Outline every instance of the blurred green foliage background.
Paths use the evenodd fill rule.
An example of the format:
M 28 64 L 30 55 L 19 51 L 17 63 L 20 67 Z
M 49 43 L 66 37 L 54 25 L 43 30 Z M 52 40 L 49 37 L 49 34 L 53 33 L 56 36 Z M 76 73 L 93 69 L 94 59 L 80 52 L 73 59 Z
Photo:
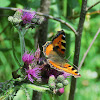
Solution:
M 77 86 L 76 91 L 75 100 L 100 100 L 100 34 L 99 34 L 88 54 L 82 67 L 80 71 L 80 73 L 82 76 L 82 77 L 77 79 Z M 0 10 L 0 82 L 3 82 L 12 78 L 12 71 L 13 71 L 19 68 L 19 67 L 15 59 L 14 58 L 12 51 L 12 39 L 14 39 L 15 50 L 17 57 L 19 60 L 20 62 L 20 46 L 18 34 L 17 30 L 13 28 L 13 27 L 9 21 L 8 23 L 8 16 L 10 16 L 14 14 L 14 11 L 6 10 Z M 76 30 L 78 25 L 79 20 L 79 16 L 81 8 L 82 0 L 51 0 L 50 11 L 49 15 L 60 18 L 64 20 L 74 27 Z M 81 61 L 83 56 L 92 40 L 95 35 L 97 31 L 100 27 L 100 4 L 98 4 L 90 10 L 89 11 L 86 16 L 83 32 L 81 44 L 80 61 Z M 50 19 L 49 18 L 48 31 L 48 40 L 50 40 L 52 36 L 56 34 L 56 32 L 62 29 L 64 29 L 67 34 L 70 34 L 70 53 L 71 57 L 70 58 L 70 62 L 73 62 L 73 58 L 74 54 L 73 52 L 74 50 L 75 36 L 73 32 L 64 25 L 54 20 Z M 39 9 L 40 5 L 40 0 L 0 0 L 0 7 L 9 7 L 24 8 L 29 9 L 31 8 L 35 10 L 36 11 Z M 26 49 L 30 51 L 33 49 L 34 51 L 35 49 L 34 39 L 35 37 L 35 29 L 29 29 L 29 30 L 25 36 Z M 24 92 L 22 91 L 24 90 L 20 90 L 14 100 L 18 100 L 18 99 L 22 100 L 26 100 L 26 97 Z M 61 96 L 60 95 L 59 100 L 67 100 L 69 89 L 70 84 L 66 87 L 65 93 Z M 42 100 L 50 100 L 50 98 L 49 94 L 45 93 L 43 93 L 42 98 Z M 88 7 L 100 0 L 88 0 L 88 4 L 87 7 Z M 29 90 L 30 94 L 31 97 L 32 95 L 32 90 Z M 70 82 L 70 78 L 69 81 Z

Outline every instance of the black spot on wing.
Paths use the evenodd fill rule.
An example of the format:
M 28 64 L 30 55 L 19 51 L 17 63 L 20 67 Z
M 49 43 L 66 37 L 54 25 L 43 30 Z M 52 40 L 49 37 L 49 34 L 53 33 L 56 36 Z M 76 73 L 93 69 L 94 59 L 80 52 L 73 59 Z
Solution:
M 75 70 L 75 68 L 72 68 L 72 70 Z
M 52 49 L 55 51 L 60 48 L 58 47 L 60 46 L 56 46 Z
M 72 67 L 70 65 L 67 67 Z
M 61 51 L 65 52 L 65 49 L 61 49 Z
M 65 48 L 66 44 L 66 43 L 61 42 L 61 43 Z
M 60 46 L 55 46 L 56 49 L 60 48 L 58 47 Z
M 77 71 L 74 73 L 79 73 Z
M 65 38 L 66 37 L 62 36 L 62 39 L 65 40 Z

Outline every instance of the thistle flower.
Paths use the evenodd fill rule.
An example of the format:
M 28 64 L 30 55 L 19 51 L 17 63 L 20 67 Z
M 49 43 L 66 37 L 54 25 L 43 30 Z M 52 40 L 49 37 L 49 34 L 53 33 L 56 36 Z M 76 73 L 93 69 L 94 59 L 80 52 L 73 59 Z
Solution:
M 30 53 L 28 54 L 27 50 L 23 55 L 22 58 L 23 62 L 27 64 L 29 64 L 33 63 L 34 55 Z
M 44 20 L 44 16 L 43 18 L 37 15 L 35 11 L 31 11 L 18 9 L 13 16 L 9 16 L 8 19 L 17 29 L 22 31 L 23 29 L 24 33 L 24 35 L 26 31 L 24 30 L 27 30 L 29 28 L 33 28 L 31 29 L 35 28 L 36 25 L 40 25 Z
M 35 55 L 32 53 L 30 53 L 27 51 L 23 54 L 22 59 L 24 63 L 23 69 L 23 73 L 24 71 L 26 76 L 25 79 L 27 76 L 27 79 L 33 83 L 33 81 L 38 80 L 36 81 L 40 81 L 41 80 L 41 76 L 40 75 L 42 67 L 41 68 L 42 65 L 40 63 L 38 64 L 39 61 L 43 59 L 40 58 L 40 50 L 38 45 L 38 48 L 35 53 Z
M 23 18 L 21 18 L 23 22 L 23 24 L 31 23 L 32 20 L 35 16 L 36 12 L 35 11 L 31 12 L 27 12 L 23 11 L 23 13 L 21 17 Z
M 32 69 L 26 70 L 27 75 L 26 76 L 28 79 L 29 80 L 33 83 L 34 79 L 40 80 L 39 79 L 41 78 L 40 74 L 39 76 L 41 68 L 37 67 L 35 67 Z

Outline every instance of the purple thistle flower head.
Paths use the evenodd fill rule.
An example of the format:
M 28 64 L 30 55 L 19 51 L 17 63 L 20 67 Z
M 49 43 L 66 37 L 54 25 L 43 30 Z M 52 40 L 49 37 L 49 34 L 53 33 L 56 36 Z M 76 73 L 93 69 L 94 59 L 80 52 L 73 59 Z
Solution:
M 40 80 L 41 76 L 39 75 L 40 73 L 41 68 L 37 67 L 35 67 L 32 69 L 26 70 L 27 76 L 26 76 L 28 79 L 29 80 L 33 83 L 34 79 Z
M 35 58 L 38 59 L 39 59 L 40 55 L 40 51 L 41 52 L 38 44 L 38 47 L 35 53 Z
M 30 53 L 28 54 L 27 50 L 23 55 L 22 58 L 23 62 L 27 64 L 29 64 L 33 63 L 34 55 Z
M 36 12 L 35 11 L 31 12 L 26 12 L 24 11 L 22 16 L 23 24 L 31 23 L 31 21 L 35 16 Z

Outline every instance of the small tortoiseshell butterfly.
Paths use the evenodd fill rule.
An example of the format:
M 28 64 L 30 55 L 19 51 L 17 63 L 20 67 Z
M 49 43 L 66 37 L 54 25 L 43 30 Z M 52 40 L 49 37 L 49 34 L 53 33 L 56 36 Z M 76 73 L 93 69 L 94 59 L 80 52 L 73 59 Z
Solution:
M 48 58 L 47 61 L 50 66 L 58 70 L 63 71 L 64 71 L 71 74 L 75 77 L 76 77 L 76 78 L 81 76 L 75 68 L 69 64 L 67 62 L 64 58 L 64 56 L 66 48 L 65 34 L 63 30 L 57 32 L 59 33 L 51 40 L 53 41 L 47 41 L 43 46 L 43 51 L 44 55 Z

